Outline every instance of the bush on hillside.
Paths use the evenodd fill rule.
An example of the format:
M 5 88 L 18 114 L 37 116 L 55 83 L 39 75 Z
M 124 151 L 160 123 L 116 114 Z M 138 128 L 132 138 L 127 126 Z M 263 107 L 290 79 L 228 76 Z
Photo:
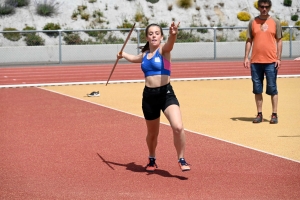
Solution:
M 247 30 L 243 30 L 245 31 L 240 32 L 239 37 L 239 41 L 246 41 L 247 39 Z
M 23 31 L 33 31 L 37 29 L 35 27 L 25 26 L 27 27 L 23 28 Z M 27 36 L 27 34 L 37 34 L 34 32 L 30 32 L 32 33 L 24 33 L 21 35 Z
M 185 9 L 189 8 L 193 5 L 193 1 L 191 0 L 177 0 L 177 3 L 180 8 L 184 8 Z
M 56 37 L 58 36 L 58 32 L 55 31 L 54 33 L 54 30 L 60 30 L 61 28 L 59 24 L 49 23 L 48 23 L 44 26 L 43 30 L 53 30 L 53 32 L 43 32 L 46 34 L 51 37 Z
M 16 13 L 15 12 L 15 7 L 5 3 L 6 4 L 0 4 L 0 16 L 8 15 Z
M 24 41 L 26 42 L 27 46 L 41 46 L 45 45 L 45 40 L 41 37 L 39 35 L 33 34 L 29 34 L 25 37 Z
M 162 28 L 167 28 L 169 25 L 169 23 L 164 21 L 160 21 L 159 24 Z
M 75 33 L 76 34 L 72 33 L 74 34 L 69 34 L 65 35 L 63 39 L 66 43 L 68 45 L 78 45 L 82 44 L 82 40 L 79 35 Z
M 133 26 L 134 25 L 129 22 L 127 22 L 129 21 L 125 19 L 122 24 L 122 25 L 116 27 L 118 28 L 131 29 Z M 129 30 L 127 31 L 123 30 L 119 31 L 123 33 L 123 34 L 129 32 Z
M 125 41 L 121 38 L 117 38 L 117 37 L 112 35 L 111 33 L 107 38 L 108 39 L 103 39 L 102 43 L 107 44 L 123 44 L 124 42 Z
M 258 0 L 257 0 L 254 2 L 254 6 L 258 11 Z
M 17 41 L 21 39 L 21 35 L 20 32 L 11 32 L 9 33 L 3 33 L 3 36 L 7 39 L 11 41 Z M 4 28 L 3 31 L 18 31 L 17 29 L 13 28 Z
M 30 1 L 31 0 L 6 0 L 5 3 L 14 7 L 21 7 L 29 5 Z
M 282 41 L 290 41 L 290 34 L 291 33 L 286 32 L 283 34 Z M 293 37 L 291 39 L 294 40 L 295 40 L 295 36 L 291 36 Z
M 251 19 L 251 15 L 247 12 L 246 11 L 242 11 L 237 14 L 237 18 L 241 21 L 249 21 Z
M 31 27 L 26 25 L 26 27 L 22 29 L 25 31 L 33 30 L 37 30 L 36 29 L 35 27 Z
M 145 1 L 149 2 L 153 4 L 158 2 L 160 0 L 147 0 Z
M 52 2 L 47 2 L 47 0 L 42 1 L 44 2 L 36 2 L 36 11 L 38 15 L 45 16 L 51 16 L 56 13 L 58 8 L 57 7 L 58 3 L 55 3 L 54 0 L 50 1 Z
M 284 0 L 284 3 L 282 3 L 286 6 L 290 7 L 292 3 L 292 0 Z
M 296 13 L 295 15 L 292 15 L 291 18 L 292 21 L 297 21 L 299 17 Z
M 196 36 L 189 32 L 181 30 L 180 29 L 177 35 L 177 39 L 176 42 L 178 43 L 193 42 L 198 42 L 200 41 L 200 37 L 198 36 Z
M 300 21 L 296 21 L 298 22 L 295 22 L 295 26 L 300 26 Z M 297 29 L 300 30 L 300 28 Z
M 144 13 L 143 13 L 139 11 L 135 13 L 134 18 L 136 22 L 141 22 L 145 16 Z
M 282 26 L 289 26 L 288 22 L 286 21 L 281 21 L 280 24 Z M 288 28 L 283 28 L 281 29 L 286 30 Z

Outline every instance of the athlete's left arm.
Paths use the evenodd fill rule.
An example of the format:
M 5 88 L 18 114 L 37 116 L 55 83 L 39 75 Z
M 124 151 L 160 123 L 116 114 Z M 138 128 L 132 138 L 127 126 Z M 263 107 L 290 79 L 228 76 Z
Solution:
M 180 21 L 176 26 L 174 22 L 173 21 L 169 29 L 169 36 L 167 42 L 163 45 L 162 50 L 162 54 L 171 52 L 172 50 L 177 37 L 178 29 L 178 25 L 179 27 Z
M 277 41 L 277 68 L 278 70 L 281 66 L 281 62 L 282 48 L 282 38 L 278 39 L 276 39 Z

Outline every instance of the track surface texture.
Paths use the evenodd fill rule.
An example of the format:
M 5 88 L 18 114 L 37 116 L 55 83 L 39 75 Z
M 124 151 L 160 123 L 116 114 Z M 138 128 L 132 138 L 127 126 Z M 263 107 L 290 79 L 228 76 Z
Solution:
M 0 85 L 27 84 L 50 83 L 77 82 L 107 81 L 107 80 L 112 69 L 113 64 L 100 64 L 98 65 L 87 65 L 65 66 L 40 66 L 28 67 L 30 66 L 22 67 L 4 67 L 0 68 Z M 250 70 L 243 67 L 243 63 L 240 61 L 228 61 L 224 62 L 176 62 L 172 63 L 172 79 L 181 78 L 194 78 L 217 77 L 250 76 Z M 144 78 L 139 64 L 126 64 L 122 63 L 117 65 L 111 78 L 110 81 L 125 80 L 141 80 Z M 288 60 L 284 60 L 278 74 L 281 75 L 300 75 L 300 63 L 295 61 Z
M 173 145 L 171 128 L 163 122 L 160 127 L 159 143 L 157 149 L 157 161 L 158 169 L 153 173 L 146 172 L 144 167 L 147 163 L 146 130 L 145 122 L 142 117 L 70 96 L 63 95 L 37 87 L 0 88 L 0 109 L 1 115 L 0 138 L 0 199 L 108 199 L 237 199 L 300 199 L 300 162 L 291 160 L 206 136 L 190 131 L 186 131 L 187 140 L 186 159 L 191 165 L 192 170 L 188 172 L 181 172 L 176 161 L 175 149 Z M 112 65 L 105 65 L 97 66 L 88 65 L 84 66 L 5 67 L 0 69 L 0 85 L 70 82 L 106 81 L 110 72 Z M 238 76 L 250 76 L 249 70 L 244 69 L 241 62 L 227 62 L 217 63 L 211 62 L 195 63 L 173 63 L 173 78 L 229 77 Z M 139 65 L 120 64 L 116 68 L 111 80 L 134 80 L 143 79 Z M 283 66 L 278 75 L 300 75 L 299 62 L 289 61 L 283 61 Z M 299 132 L 294 134 L 298 140 Z

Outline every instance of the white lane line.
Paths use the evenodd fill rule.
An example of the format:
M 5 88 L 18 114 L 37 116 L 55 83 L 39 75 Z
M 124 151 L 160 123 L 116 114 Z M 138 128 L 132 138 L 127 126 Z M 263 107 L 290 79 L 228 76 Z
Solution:
M 106 84 L 106 81 L 92 81 L 90 82 L 70 82 L 52 83 L 48 83 L 28 84 L 20 84 L 4 85 L 0 85 L 0 88 L 10 88 L 29 87 L 37 87 L 52 86 L 56 86 L 75 85 L 81 85 L 100 84 Z M 249 79 L 252 77 L 250 76 L 233 76 L 231 77 L 213 77 L 193 78 L 175 78 L 170 80 L 173 81 L 193 81 L 212 80 L 224 80 L 243 79 Z M 124 80 L 110 81 L 109 84 L 128 83 L 139 83 L 144 82 L 144 79 L 140 80 Z M 281 78 L 299 78 L 300 76 L 300 75 L 279 75 L 276 77 Z

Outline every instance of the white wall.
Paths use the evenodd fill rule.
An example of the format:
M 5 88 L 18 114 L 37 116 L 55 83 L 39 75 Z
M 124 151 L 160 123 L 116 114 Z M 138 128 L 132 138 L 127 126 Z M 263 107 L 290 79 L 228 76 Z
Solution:
M 0 47 L 0 65 L 15 64 L 32 64 L 41 63 L 45 64 L 54 63 L 59 63 L 59 46 L 55 45 L 56 46 L 32 46 L 4 47 Z M 116 60 L 116 55 L 123 45 L 120 44 L 109 44 L 105 45 L 62 45 L 62 63 L 89 62 L 108 62 Z M 214 43 L 210 42 L 200 42 L 198 43 L 176 43 L 172 52 L 172 59 L 175 60 L 214 59 Z M 242 59 L 244 55 L 245 42 L 218 42 L 216 45 L 216 58 L 219 59 Z M 300 56 L 300 41 L 292 41 L 292 57 L 296 57 Z M 290 52 L 289 42 L 283 42 L 283 49 L 282 58 L 289 58 Z M 137 45 L 133 44 L 127 44 L 124 50 L 126 53 L 137 54 Z

